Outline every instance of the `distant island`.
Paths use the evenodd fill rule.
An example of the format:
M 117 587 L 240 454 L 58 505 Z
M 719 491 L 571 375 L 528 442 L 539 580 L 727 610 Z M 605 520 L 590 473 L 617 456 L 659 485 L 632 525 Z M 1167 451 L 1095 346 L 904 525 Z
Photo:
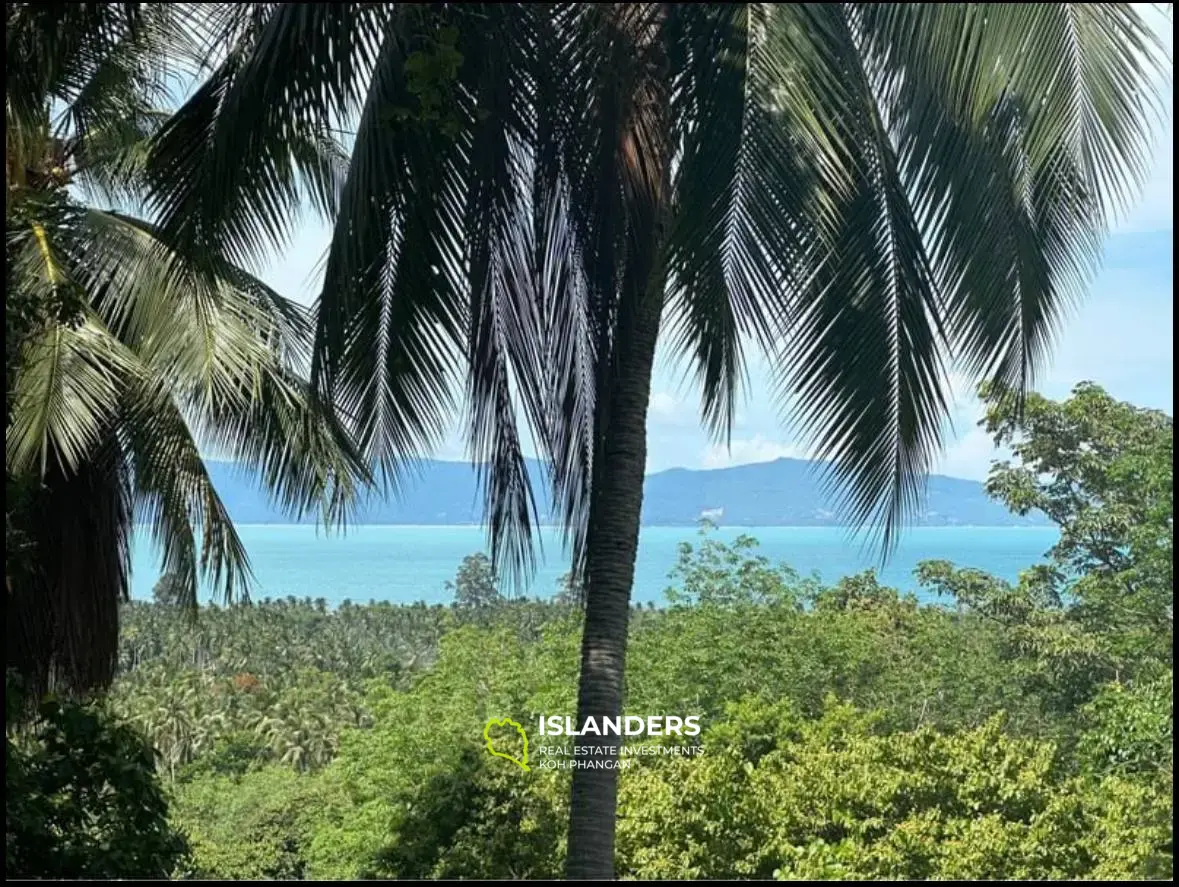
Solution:
M 713 470 L 673 469 L 654 473 L 646 477 L 642 521 L 647 526 L 692 526 L 706 518 L 722 526 L 842 526 L 836 502 L 823 491 L 818 470 L 806 460 L 786 459 Z M 415 525 L 469 525 L 483 522 L 474 468 L 467 462 L 423 461 L 394 498 L 373 496 L 356 510 L 351 522 L 362 524 Z M 1039 513 L 1020 518 L 988 498 L 980 482 L 935 475 L 929 477 L 921 513 L 913 519 L 916 526 L 1046 526 L 1049 521 Z M 234 521 L 245 524 L 315 523 L 314 514 L 295 521 L 273 506 L 255 478 L 233 462 L 209 461 L 209 471 Z M 532 464 L 532 477 L 542 524 L 557 523 L 547 493 L 546 478 L 540 464 Z

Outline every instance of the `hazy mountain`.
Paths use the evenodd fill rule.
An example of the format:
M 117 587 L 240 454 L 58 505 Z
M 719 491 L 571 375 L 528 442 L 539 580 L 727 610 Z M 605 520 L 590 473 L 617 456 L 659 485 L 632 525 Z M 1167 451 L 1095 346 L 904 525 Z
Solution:
M 804 460 L 780 459 L 776 461 L 712 470 L 672 469 L 647 476 L 642 519 L 645 525 L 694 525 L 703 515 L 727 526 L 831 526 L 841 524 L 834 502 L 822 492 L 817 472 Z M 432 461 L 422 463 L 415 479 L 406 483 L 398 496 L 382 500 L 375 497 L 358 510 L 355 522 L 377 524 L 480 524 L 481 508 L 474 471 L 468 463 Z M 916 522 L 925 526 L 971 525 L 976 526 L 1044 525 L 1047 521 L 1040 515 L 1019 518 L 988 498 L 979 482 L 934 475 L 929 478 L 923 513 Z M 290 519 L 272 506 L 254 478 L 231 462 L 209 462 L 210 472 L 232 517 L 240 523 L 291 523 Z M 544 522 L 549 522 L 549 503 L 538 466 L 533 466 L 538 503 Z M 312 515 L 301 522 L 315 522 Z

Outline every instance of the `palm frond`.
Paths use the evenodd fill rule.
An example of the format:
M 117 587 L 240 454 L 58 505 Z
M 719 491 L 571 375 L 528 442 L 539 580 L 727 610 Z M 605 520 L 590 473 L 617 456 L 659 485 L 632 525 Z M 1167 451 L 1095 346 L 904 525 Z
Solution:
M 548 384 L 551 414 L 545 427 L 545 444 L 552 463 L 553 500 L 561 510 L 576 575 L 584 572 L 587 540 L 605 430 L 619 287 L 625 252 L 624 204 L 618 163 L 627 108 L 624 82 L 615 76 L 636 62 L 620 32 L 615 8 L 590 4 L 564 4 L 539 28 L 539 63 L 568 73 L 566 77 L 537 80 L 537 173 L 534 191 L 539 281 L 547 336 Z
M 107 441 L 118 419 L 122 399 L 129 384 L 142 374 L 142 368 L 131 353 L 90 313 L 77 328 L 55 323 L 25 346 L 15 388 L 11 420 L 6 431 L 6 464 L 11 473 L 45 475 L 51 467 L 68 477 L 87 463 Z
M 782 364 L 804 422 L 847 490 L 853 517 L 881 525 L 885 537 L 918 504 L 919 479 L 939 443 L 947 386 L 941 355 L 952 355 L 974 377 L 995 377 L 1019 391 L 1031 384 L 1069 301 L 1079 295 L 1097 258 L 1106 218 L 1102 201 L 1119 200 L 1141 172 L 1149 118 L 1141 101 L 1148 84 L 1136 14 L 1121 8 L 1115 16 L 1127 36 L 1114 47 L 1079 49 L 1076 40 L 1077 10 L 1065 3 L 1012 10 L 977 6 L 864 5 L 831 10 L 832 27 L 818 32 L 838 36 L 847 49 L 838 68 L 851 89 L 841 124 L 859 191 L 838 204 L 848 228 L 825 253 L 802 297 L 810 312 L 801 314 L 794 340 L 808 346 Z M 874 320 L 863 297 L 873 292 L 889 294 Z M 890 390 L 888 398 L 872 397 L 882 379 Z M 1090 154 L 1099 141 L 1105 153 L 1098 162 Z M 1103 73 L 1080 74 L 1090 64 Z M 1036 58 L 1053 57 L 1045 68 Z
M 247 597 L 251 576 L 247 552 L 213 484 L 185 418 L 166 386 L 153 378 L 129 389 L 120 434 L 134 485 L 137 518 L 148 525 L 162 556 L 162 572 L 174 578 L 179 602 L 195 608 L 202 578 L 227 602 Z
M 20 126 L 43 120 L 53 100 L 67 103 L 83 88 L 95 71 L 141 25 L 145 4 L 80 3 L 59 7 L 30 3 L 6 4 L 6 124 Z
M 123 109 L 117 116 L 109 116 L 82 132 L 77 133 L 63 142 L 63 153 L 69 163 L 69 183 L 76 188 L 80 198 L 88 202 L 102 201 L 108 204 L 129 207 L 136 207 L 143 199 L 146 169 L 151 141 L 169 117 L 168 113 L 146 104 Z
M 701 388 L 703 418 L 715 436 L 727 440 L 743 375 L 742 342 L 749 340 L 770 349 L 787 325 L 793 299 L 806 269 L 805 252 L 815 247 L 815 237 L 833 237 L 836 224 L 831 201 L 851 188 L 840 123 L 848 98 L 835 72 L 839 69 L 830 11 L 804 4 L 775 7 L 762 4 L 674 6 L 666 27 L 672 62 L 673 113 L 680 150 L 675 186 L 675 219 L 667 240 L 674 352 L 691 354 Z
M 820 227 L 808 256 L 814 269 L 805 278 L 779 364 L 799 433 L 813 442 L 817 456 L 829 464 L 828 478 L 841 488 L 850 518 L 878 530 L 886 549 L 893 544 L 901 521 L 916 509 L 947 413 L 942 362 L 946 338 L 940 324 L 944 308 L 900 171 L 898 158 L 871 74 L 860 50 L 858 22 L 831 6 L 822 30 L 823 51 L 839 78 L 828 81 L 844 167 L 853 171 L 850 189 L 825 188 L 825 202 L 838 210 L 834 240 Z
M 1029 388 L 1066 310 L 1082 294 L 1095 267 L 1110 216 L 1138 189 L 1147 165 L 1152 104 L 1158 106 L 1150 81 L 1153 38 L 1138 13 L 1125 5 L 1041 4 L 1001 10 L 979 6 L 906 7 L 863 5 L 864 54 L 875 71 L 900 156 L 902 172 L 948 307 L 947 319 L 963 368 L 974 377 L 996 378 L 1017 392 Z
M 378 59 L 365 109 L 361 115 L 324 280 L 318 315 L 314 382 L 357 421 L 355 433 L 362 452 L 384 466 L 387 477 L 396 482 L 406 463 L 431 451 L 444 437 L 457 402 L 453 390 L 459 381 L 466 307 L 463 303 L 461 234 L 465 199 L 460 177 L 463 153 L 456 139 L 444 137 L 434 126 L 398 125 L 390 119 L 390 108 L 411 108 L 414 102 L 407 83 L 405 65 L 409 50 L 400 38 L 389 37 Z
M 368 467 L 350 443 L 335 413 L 318 402 L 304 375 L 309 355 L 310 325 L 305 311 L 239 270 L 218 264 L 216 285 L 157 240 L 153 226 L 125 216 L 91 210 L 80 214 L 69 253 L 59 259 L 39 250 L 37 238 L 28 238 L 34 261 L 22 279 L 48 278 L 69 269 L 88 296 L 86 319 L 78 328 L 57 324 L 31 343 L 22 366 L 8 438 L 9 470 L 44 473 L 52 459 L 67 473 L 81 470 L 116 430 L 132 455 L 136 495 L 145 503 L 164 551 L 166 569 L 180 577 L 184 587 L 196 595 L 198 547 L 208 575 L 229 597 L 248 577 L 244 553 L 206 473 L 190 426 L 225 454 L 254 466 L 282 504 L 296 514 L 321 508 L 329 521 L 341 519 L 369 479 Z M 196 546 L 194 525 L 203 528 L 204 544 Z
M 354 115 L 361 101 L 359 85 L 371 69 L 392 12 L 383 4 L 299 4 L 260 7 L 229 30 L 234 39 L 225 59 L 175 115 L 157 138 L 148 166 L 153 188 L 149 204 L 170 244 L 188 243 L 203 252 L 222 256 L 238 267 L 249 268 L 286 242 L 306 189 L 321 204 L 325 203 L 323 152 L 307 152 L 305 148 Z
M 321 403 L 312 386 L 289 370 L 277 365 L 267 369 L 258 379 L 256 390 L 186 411 L 198 439 L 218 455 L 229 458 L 260 480 L 265 490 L 286 513 L 296 518 L 312 513 L 320 517 L 327 528 L 344 524 L 364 490 L 372 483 L 371 471 L 330 406 Z
M 80 259 L 96 305 L 124 342 L 131 343 L 147 371 L 167 381 L 198 439 L 221 454 L 258 470 L 268 490 L 286 510 L 297 516 L 319 508 L 328 524 L 343 520 L 371 476 L 366 464 L 351 444 L 336 413 L 320 402 L 307 381 L 312 329 L 307 311 L 245 272 L 211 256 L 204 272 L 162 244 L 157 227 L 127 216 L 91 210 L 86 218 L 89 235 Z
M 536 507 L 521 440 L 515 401 L 522 401 L 532 428 L 543 434 L 547 417 L 542 376 L 541 322 L 533 263 L 533 220 L 530 206 L 534 117 L 532 93 L 537 76 L 529 49 L 535 45 L 535 16 L 531 6 L 481 5 L 476 16 L 469 11 L 459 22 L 480 31 L 479 37 L 461 42 L 474 49 L 464 56 L 460 76 L 473 103 L 468 166 L 469 186 L 464 223 L 470 294 L 468 350 L 468 401 L 470 412 L 470 455 L 480 469 L 493 565 L 498 569 L 533 569 L 532 531 Z
M 750 36 L 745 26 L 751 11 L 741 4 L 727 5 L 674 6 L 669 18 L 667 39 L 672 51 L 674 119 L 682 131 L 675 190 L 676 216 L 668 238 L 669 296 L 674 352 L 691 354 L 700 385 L 702 417 L 715 435 L 728 439 L 740 386 L 746 381 L 742 337 L 766 332 L 759 312 L 750 310 L 754 302 L 749 282 L 741 273 L 746 267 L 763 276 L 760 290 L 771 295 L 784 289 L 773 278 L 773 264 L 762 260 L 762 250 L 750 237 L 750 220 L 746 209 L 752 185 L 742 148 L 747 116 L 765 110 L 746 101 L 749 90 Z
M 304 309 L 291 303 L 253 277 L 214 256 L 197 262 L 164 244 L 157 226 L 120 213 L 86 210 L 76 248 L 80 278 L 107 324 L 146 364 L 187 384 L 199 386 L 212 398 L 221 376 L 249 377 L 253 368 L 276 358 L 296 364 L 308 360 L 310 324 Z
M 56 139 L 77 138 L 114 120 L 132 117 L 139 108 L 161 106 L 176 78 L 193 73 L 200 51 L 197 36 L 206 17 L 225 4 L 203 5 L 147 3 L 78 3 L 59 8 L 26 3 L 8 4 L 6 43 L 8 66 L 6 120 L 10 130 L 35 128 L 52 117 L 51 135 Z
M 135 203 L 156 170 L 152 148 L 175 134 L 156 109 L 169 96 L 169 76 L 181 65 L 201 66 L 204 41 L 265 39 L 266 8 L 251 5 L 243 14 L 232 5 L 74 4 L 56 22 L 28 4 L 8 4 L 7 244 L 9 290 L 43 308 L 10 379 L 7 468 L 34 497 L 17 515 L 34 546 L 33 564 L 10 584 L 9 657 L 40 689 L 84 690 L 105 685 L 111 678 L 119 603 L 128 595 L 127 544 L 135 515 L 146 521 L 185 604 L 195 605 L 200 588 L 209 586 L 227 600 L 246 595 L 250 576 L 247 555 L 202 461 L 201 443 L 254 469 L 287 510 L 297 514 L 320 509 L 328 523 L 343 519 L 371 473 L 330 405 L 321 403 L 309 381 L 312 327 L 307 314 L 199 239 L 168 241 L 169 229 L 124 214 L 84 208 L 66 188 L 71 182 L 114 203 Z M 286 132 L 289 163 L 278 184 L 308 191 L 321 214 L 333 215 L 347 162 L 328 130 L 295 126 Z M 231 94 L 250 91 L 224 73 L 236 73 L 234 54 L 218 70 Z M 204 114 L 200 89 L 192 105 Z

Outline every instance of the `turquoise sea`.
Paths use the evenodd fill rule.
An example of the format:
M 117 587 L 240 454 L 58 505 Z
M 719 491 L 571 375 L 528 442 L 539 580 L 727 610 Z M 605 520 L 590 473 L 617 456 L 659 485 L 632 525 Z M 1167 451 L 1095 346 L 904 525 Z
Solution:
M 325 535 L 312 525 L 244 525 L 238 530 L 248 550 L 256 580 L 252 598 L 325 598 L 329 603 L 377 601 L 447 603 L 452 597 L 445 587 L 466 555 L 485 549 L 485 530 L 472 526 L 351 526 L 345 535 Z M 879 572 L 884 582 L 906 590 L 916 590 L 911 572 L 920 560 L 944 559 L 1014 580 L 1021 570 L 1038 561 L 1058 538 L 1056 528 L 915 528 L 905 533 L 897 550 Z M 828 582 L 878 564 L 871 549 L 865 549 L 863 536 L 851 537 L 846 529 L 835 527 L 723 527 L 715 531 L 717 538 L 730 541 L 744 532 L 759 540 L 761 553 L 806 575 L 816 572 Z M 676 563 L 679 543 L 698 541 L 697 532 L 691 527 L 644 527 L 641 537 L 634 593 L 636 602 L 662 602 L 669 571 Z M 545 559 L 526 594 L 545 598 L 554 593 L 558 579 L 567 569 L 567 560 L 562 556 L 558 530 L 547 530 L 543 537 Z M 133 597 L 147 600 L 159 575 L 159 559 L 148 537 L 137 537 L 133 551 Z

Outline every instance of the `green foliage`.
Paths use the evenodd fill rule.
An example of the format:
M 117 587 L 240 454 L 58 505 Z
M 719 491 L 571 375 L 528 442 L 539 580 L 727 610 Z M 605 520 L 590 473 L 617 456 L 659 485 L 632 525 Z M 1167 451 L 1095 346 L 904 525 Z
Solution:
M 255 764 L 286 760 L 300 770 L 318 770 L 333 757 L 344 729 L 371 723 L 364 701 L 370 681 L 402 689 L 437 659 L 440 639 L 458 625 L 493 623 L 516 632 L 522 642 L 532 641 L 554 614 L 554 606 L 527 601 L 502 602 L 493 608 L 347 603 L 333 611 L 310 599 L 291 599 L 225 608 L 205 607 L 194 622 L 187 613 L 173 607 L 134 603 L 124 608 L 120 668 L 123 674 L 110 694 L 113 709 L 143 730 L 159 750 L 162 765 L 170 776 L 182 779 L 199 772 L 241 773 L 251 753 Z
M 1039 508 L 1060 527 L 1061 539 L 1052 551 L 1049 567 L 1036 572 L 1033 580 L 1046 586 L 1049 593 L 1069 598 L 1071 622 L 1095 643 L 1094 653 L 1108 677 L 1125 676 L 1144 663 L 1173 660 L 1173 418 L 1115 400 L 1099 387 L 1088 383 L 1078 386 L 1068 400 L 1058 403 L 1031 394 L 1020 412 L 1014 398 L 997 391 L 985 391 L 991 401 L 985 424 L 998 443 L 1009 445 L 1018 462 L 997 464 L 988 481 L 987 490 L 1019 514 Z
M 705 729 L 692 756 L 638 756 L 620 776 L 617 870 L 632 878 L 943 879 L 1143 879 L 1172 875 L 1173 707 L 1169 629 L 1152 617 L 1097 619 L 1123 579 L 1151 590 L 1152 606 L 1169 606 L 1154 548 L 1143 542 L 1154 507 L 1131 516 L 1118 537 L 1116 572 L 1089 556 L 1104 544 L 1078 529 L 1078 514 L 1145 503 L 1163 469 L 1169 427 L 1099 398 L 1091 412 L 1119 416 L 1138 429 L 1124 444 L 1150 454 L 1137 472 L 1118 474 L 1120 443 L 1086 464 L 1085 478 L 1130 485 L 1061 512 L 1062 544 L 1013 583 L 942 561 L 921 563 L 916 578 L 936 599 L 924 603 L 884 585 L 871 570 L 828 585 L 766 560 L 747 535 L 727 544 L 708 529 L 681 547 L 666 608 L 631 610 L 625 713 L 698 715 Z M 487 559 L 473 554 L 459 568 L 452 607 L 283 600 L 202 611 L 195 623 L 174 608 L 145 603 L 128 606 L 113 708 L 148 733 L 177 796 L 172 820 L 192 836 L 192 861 L 180 872 L 192 877 L 417 878 L 554 878 L 566 858 L 569 771 L 535 767 L 546 739 L 533 729 L 540 714 L 573 714 L 582 614 L 571 581 L 554 602 L 499 599 Z M 492 718 L 511 717 L 530 731 L 530 772 L 485 752 L 482 727 Z M 1038 453 L 1056 451 L 1041 440 L 1025 467 L 999 466 L 994 483 L 1039 482 L 1052 494 L 1086 500 L 1085 480 L 1053 482 Z
M 651 360 L 628 360 L 633 293 L 665 293 L 676 346 L 697 359 L 706 420 L 720 432 L 732 422 L 746 330 L 758 331 L 858 517 L 896 528 L 937 448 L 945 407 L 939 354 L 947 339 L 970 372 L 1025 386 L 1070 289 L 1080 289 L 1113 205 L 1123 203 L 1144 170 L 1150 63 L 1144 22 L 1123 6 L 1040 4 L 1009 13 L 979 7 L 671 4 L 655 27 L 624 4 L 265 5 L 242 18 L 221 6 L 171 16 L 168 4 L 9 5 L 6 184 L 25 191 L 6 204 L 6 410 L 9 550 L 39 562 L 7 571 L 20 665 L 43 685 L 100 686 L 110 677 L 134 501 L 164 547 L 171 584 L 160 597 L 194 603 L 201 570 L 229 596 L 249 577 L 245 553 L 203 467 L 197 438 L 254 465 L 288 507 L 337 513 L 377 457 L 390 466 L 434 441 L 453 409 L 452 368 L 467 356 L 472 455 L 491 464 L 485 489 L 495 555 L 526 566 L 533 516 L 518 429 L 522 417 L 555 463 L 554 490 L 581 557 L 610 523 L 587 520 L 600 470 L 640 466 L 603 460 L 600 441 L 631 431 L 611 415 L 609 391 L 638 396 Z M 625 781 L 626 872 L 797 877 L 1167 877 L 1170 809 L 1156 734 L 1171 721 L 1148 677 L 1171 665 L 1171 426 L 1086 389 L 1062 407 L 1034 400 L 1025 414 L 998 400 L 988 423 L 1025 463 L 997 473 L 991 488 L 1018 510 L 1041 508 L 1063 528 L 1053 559 L 1014 588 L 937 565 L 922 578 L 957 595 L 960 611 L 922 610 L 866 573 L 822 590 L 751 554 L 752 540 L 686 549 L 671 612 L 633 618 L 631 705 L 692 708 L 716 720 L 717 756 L 638 767 Z M 537 877 L 560 871 L 563 780 L 544 773 L 525 783 L 476 752 L 478 717 L 570 708 L 578 623 L 567 607 L 505 606 L 477 558 L 455 580 L 458 614 L 372 607 L 341 617 L 297 604 L 268 632 L 241 609 L 220 620 L 228 636 L 182 644 L 183 661 L 146 631 L 133 638 L 114 705 L 149 732 L 198 840 L 192 875 L 293 878 L 310 874 Z M 162 876 L 181 855 L 145 754 L 129 731 L 80 708 L 48 706 L 33 734 L 9 739 L 9 872 Z M 285 237 L 303 189 L 335 224 L 311 388 L 303 377 L 308 318 L 239 269 Z M 165 127 L 153 107 L 173 58 L 191 59 L 197 47 L 219 60 Z M 148 194 L 161 224 L 88 208 L 66 194 L 71 180 L 123 197 Z M 1130 680 L 1127 698 L 1108 688 L 1079 716 L 1093 721 L 1074 762 L 1044 737 L 1067 731 L 1092 682 Z M 358 427 L 363 460 L 318 400 L 336 394 Z M 353 157 L 344 161 L 327 133 L 360 110 Z M 715 72 L 700 63 L 723 52 L 737 61 Z M 638 527 L 638 500 L 614 525 Z M 406 631 L 374 641 L 390 622 Z
M 719 716 L 727 702 L 758 692 L 769 699 L 790 699 L 807 713 L 818 713 L 828 692 L 865 708 L 881 710 L 893 726 L 902 730 L 923 724 L 977 725 L 997 710 L 1007 710 L 1016 729 L 1035 732 L 1050 729 L 1044 692 L 1012 678 L 1012 667 L 1021 657 L 1004 645 L 1002 631 L 987 618 L 917 605 L 916 601 L 880 585 L 872 572 L 846 578 L 829 588 L 755 555 L 755 542 L 743 536 L 730 547 L 706 534 L 698 546 L 684 545 L 674 575 L 681 587 L 667 594 L 675 603 L 669 610 L 634 626 L 629 660 L 628 700 L 640 709 L 685 709 Z
M 168 818 L 167 802 L 158 778 L 152 752 L 136 732 L 102 712 L 71 703 L 46 702 L 33 722 L 14 731 L 11 714 L 6 735 L 6 873 L 7 877 L 69 879 L 166 878 L 187 853 L 186 841 Z
M 1173 777 L 1173 673 L 1169 671 L 1152 681 L 1141 681 L 1129 686 L 1117 683 L 1104 687 L 1083 710 L 1085 730 L 1080 738 L 1077 754 L 1082 766 L 1097 773 L 1142 774 L 1171 781 Z
M 55 324 L 75 326 L 83 306 L 82 293 L 75 287 L 32 288 L 20 286 L 20 262 L 28 234 L 70 224 L 74 209 L 63 187 L 57 186 L 47 190 L 32 191 L 26 188 L 9 188 L 6 197 L 6 270 L 5 306 L 6 428 L 16 402 L 16 382 L 22 366 L 24 349 Z M 36 542 L 28 531 L 30 515 L 36 514 L 41 486 L 37 477 L 25 472 L 13 472 L 6 463 L 5 509 L 6 513 L 6 576 L 9 582 L 26 582 L 37 574 Z
M 455 91 L 463 58 L 456 45 L 459 38 L 458 29 L 452 26 L 442 26 L 417 36 L 421 45 L 413 50 L 405 59 L 405 75 L 407 92 L 417 101 L 414 108 L 395 107 L 393 113 L 396 121 L 436 126 L 448 137 L 454 138 L 461 134 L 464 123 L 456 110 Z M 431 25 L 429 12 L 413 11 L 422 18 L 427 28 Z
M 21 259 L 26 238 L 30 233 L 36 238 L 39 229 L 43 238 L 56 229 L 76 222 L 77 208 L 69 199 L 64 187 L 58 186 L 35 191 L 25 188 L 12 190 L 6 200 L 6 289 L 5 309 L 6 389 L 6 417 L 11 409 L 16 375 L 20 369 L 22 348 L 33 338 L 52 324 L 75 324 L 84 305 L 82 290 L 75 286 L 62 286 L 47 288 L 22 287 L 18 285 Z
M 490 717 L 510 717 L 528 726 L 533 711 L 570 711 L 577 645 L 574 621 L 557 613 L 541 637 L 524 643 L 519 631 L 502 624 L 494 627 L 464 626 L 443 638 L 438 663 L 403 692 L 376 687 L 365 701 L 373 719 L 372 729 L 347 733 L 338 756 L 323 774 L 339 803 L 326 812 L 313 846 L 312 870 L 316 877 L 554 877 L 561 871 L 553 849 L 564 828 L 567 783 L 551 771 L 527 772 L 484 751 L 482 729 Z
M 1009 446 L 1015 459 L 995 464 L 986 487 L 1017 514 L 1040 509 L 1060 527 L 1060 539 L 1043 562 L 1026 569 L 1014 585 L 983 573 L 934 560 L 920 564 L 917 576 L 922 585 L 953 600 L 961 612 L 973 614 L 1000 627 L 1006 648 L 1025 676 L 1056 697 L 1056 708 L 1074 711 L 1108 681 L 1150 680 L 1162 670 L 1170 671 L 1173 660 L 1173 425 L 1171 417 L 1114 400 L 1100 388 L 1088 383 L 1078 386 L 1068 400 L 1058 403 L 1030 394 L 1021 412 L 1017 400 L 995 388 L 982 391 L 990 403 L 985 424 L 1000 445 Z M 1033 656 L 1017 656 L 1018 651 L 1032 651 Z
M 998 718 L 970 730 L 946 734 L 929 729 L 881 734 L 875 718 L 833 704 L 816 720 L 801 719 L 787 707 L 746 703 L 733 707 L 729 722 L 716 725 L 703 739 L 708 752 L 702 759 L 670 758 L 626 774 L 619 831 L 621 870 L 636 878 L 777 878 L 790 880 L 863 879 L 1055 879 L 1099 876 L 1130 878 L 1156 876 L 1168 862 L 1169 838 L 1162 826 L 1170 800 L 1160 792 L 1142 794 L 1121 783 L 1091 783 L 1068 778 L 1051 744 L 1007 737 Z M 751 735 L 764 737 L 754 750 Z
M 573 572 L 569 572 L 562 575 L 558 580 L 556 593 L 553 598 L 553 602 L 559 605 L 570 607 L 583 607 L 585 603 L 585 589 L 583 579 Z
M 799 581 L 796 573 L 784 565 L 772 565 L 767 558 L 756 554 L 757 540 L 747 535 L 741 535 L 729 546 L 710 536 L 710 526 L 706 524 L 699 530 L 699 543 L 695 546 L 686 542 L 680 544 L 678 559 L 669 576 L 675 584 L 664 592 L 672 606 L 696 604 L 721 607 L 788 603 L 799 601 Z
M 152 592 L 153 601 L 158 604 L 173 606 L 181 605 L 185 602 L 185 598 L 183 582 L 178 580 L 173 574 L 163 573 L 153 587 Z
M 275 880 L 300 880 L 307 876 L 306 855 L 316 810 L 324 802 L 321 783 L 281 766 L 270 766 L 238 776 L 214 775 L 179 786 L 173 806 L 173 820 L 188 833 L 193 852 L 179 874 L 192 879 Z
M 619 872 L 634 877 L 986 878 L 1161 877 L 1168 871 L 1169 821 L 1169 686 L 1152 686 L 1137 708 L 1103 695 L 1083 711 L 1069 710 L 1036 653 L 1011 638 L 1016 625 L 978 607 L 919 606 L 864 573 L 829 588 L 764 564 L 746 542 L 732 548 L 709 537 L 685 551 L 676 574 L 700 599 L 633 615 L 627 711 L 699 713 L 706 728 L 701 757 L 641 759 L 621 776 Z M 548 878 L 561 874 L 569 772 L 518 768 L 483 751 L 482 727 L 489 717 L 512 717 L 530 729 L 538 713 L 572 712 L 580 613 L 560 604 L 506 603 L 492 609 L 350 604 L 330 612 L 308 600 L 208 610 L 194 628 L 176 612 L 142 604 L 132 607 L 124 656 L 129 670 L 114 691 L 118 708 L 147 726 L 165 749 L 178 737 L 190 744 L 176 773 L 175 821 L 192 836 L 194 877 Z M 290 708 L 331 742 L 325 757 L 304 768 L 257 728 Z M 740 592 L 737 576 L 755 582 L 756 595 Z M 283 743 L 299 736 L 296 718 Z M 1023 603 L 1006 609 L 1027 619 Z
M 491 561 L 485 554 L 478 553 L 466 556 L 457 570 L 455 580 L 447 582 L 446 586 L 453 594 L 456 607 L 489 607 L 503 601 L 497 586 L 497 576 Z

